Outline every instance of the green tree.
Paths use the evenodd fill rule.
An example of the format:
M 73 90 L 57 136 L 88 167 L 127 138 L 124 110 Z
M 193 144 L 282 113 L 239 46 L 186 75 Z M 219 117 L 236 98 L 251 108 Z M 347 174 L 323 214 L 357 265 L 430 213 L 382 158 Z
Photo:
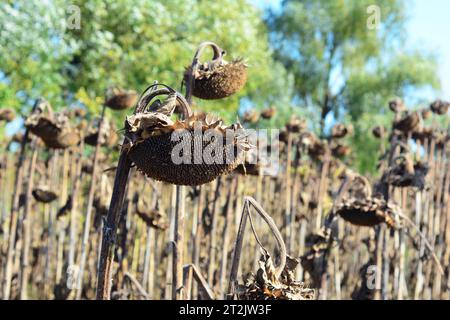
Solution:
M 374 170 L 376 158 L 375 154 L 378 146 L 370 135 L 370 125 L 375 118 L 371 115 L 384 114 L 391 116 L 386 110 L 388 100 L 394 96 L 419 98 L 411 93 L 427 87 L 435 88 L 439 86 L 434 58 L 421 52 L 406 50 L 406 33 L 405 29 L 406 13 L 405 3 L 401 0 L 284 0 L 279 10 L 271 11 L 267 19 L 272 33 L 272 42 L 275 49 L 277 59 L 295 76 L 295 99 L 304 107 L 315 110 L 314 123 L 320 124 L 318 129 L 323 136 L 326 132 L 326 119 L 341 120 L 349 117 L 356 127 L 353 143 L 357 153 L 357 166 L 363 171 Z
M 22 0 L 16 0 L 0 4 L 0 29 L 2 33 L 0 40 L 0 76 L 0 85 L 7 86 L 9 100 L 5 103 L 18 107 L 41 95 L 47 98 L 58 108 L 66 103 L 81 102 L 91 111 L 97 113 L 103 100 L 105 89 L 110 86 L 120 86 L 141 91 L 155 80 L 180 89 L 184 68 L 190 63 L 195 50 L 199 43 L 205 40 L 215 41 L 228 52 L 227 59 L 243 57 L 249 66 L 249 80 L 245 88 L 240 94 L 218 102 L 204 102 L 196 100 L 200 108 L 215 111 L 224 116 L 234 117 L 242 98 L 258 103 L 275 101 L 285 87 L 286 74 L 281 63 L 274 62 L 268 40 L 268 33 L 259 11 L 245 0 L 226 0 L 217 2 L 196 0 L 54 0 L 45 2 Z M 80 28 L 71 28 L 69 20 L 73 14 L 71 4 L 80 8 Z

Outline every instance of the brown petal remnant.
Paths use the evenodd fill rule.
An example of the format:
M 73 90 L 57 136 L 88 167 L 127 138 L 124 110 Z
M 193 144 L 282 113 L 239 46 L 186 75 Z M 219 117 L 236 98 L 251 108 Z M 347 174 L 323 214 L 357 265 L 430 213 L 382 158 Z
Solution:
M 42 187 L 35 188 L 32 192 L 32 194 L 36 201 L 44 203 L 48 203 L 52 202 L 57 199 L 57 194 L 54 192 L 49 190 L 47 187 L 41 186 Z
M 390 110 L 396 113 L 398 113 L 402 112 L 406 110 L 406 107 L 401 99 L 397 97 L 398 98 L 392 99 L 394 100 L 389 101 L 389 106 Z
M 349 125 L 347 126 L 343 124 L 337 124 L 333 126 L 331 130 L 331 134 L 332 138 L 337 139 L 342 138 L 353 133 L 353 126 Z
M 407 113 L 405 116 L 398 120 L 394 122 L 394 128 L 403 132 L 403 133 L 407 133 L 412 131 L 419 125 L 420 121 L 420 117 L 418 112 L 414 112 L 410 113 Z
M 372 133 L 374 136 L 375 137 L 379 139 L 384 137 L 385 136 L 386 130 L 383 126 L 377 126 L 373 128 Z
M 25 125 L 32 133 L 41 138 L 48 148 L 59 149 L 63 149 L 77 145 L 80 141 L 80 135 L 78 129 L 73 127 L 69 122 L 68 116 L 64 113 L 53 113 L 51 107 L 47 102 L 43 102 L 43 108 L 46 107 L 48 111 L 48 115 L 44 115 L 44 109 L 37 109 L 41 111 L 33 113 L 25 120 Z
M 241 285 L 237 287 L 237 291 L 238 299 L 243 300 L 313 300 L 315 297 L 315 290 L 309 288 L 302 282 L 296 281 L 294 280 L 295 270 L 300 261 L 287 256 L 286 264 L 280 279 L 276 279 L 273 261 L 269 254 L 263 254 L 259 261 L 259 268 L 256 274 L 248 274 L 245 280 L 245 285 Z
M 231 62 L 227 62 L 223 58 L 226 52 L 212 42 L 202 42 L 198 48 L 193 60 L 192 65 L 187 68 L 184 75 L 184 80 L 187 85 L 192 86 L 192 94 L 196 97 L 207 100 L 216 99 L 221 99 L 229 96 L 241 90 L 247 81 L 247 66 L 240 58 Z M 212 47 L 214 54 L 211 61 L 204 63 L 199 63 L 199 58 L 204 49 L 209 46 Z
M 439 100 L 435 100 L 430 106 L 430 110 L 434 113 L 438 115 L 446 115 L 450 107 L 450 103 L 445 101 Z
M 10 122 L 14 120 L 16 115 L 15 114 L 14 110 L 9 108 L 0 108 L 0 121 Z
M 276 112 L 276 109 L 273 107 L 269 107 L 271 108 L 267 108 L 262 111 L 261 112 L 261 117 L 264 119 L 271 119 L 275 116 Z
M 237 165 L 243 161 L 244 152 L 251 149 L 240 123 L 229 126 L 223 125 L 222 120 L 209 114 L 193 115 L 187 102 L 179 93 L 169 87 L 153 90 L 157 85 L 152 85 L 143 95 L 138 103 L 138 108 L 135 114 L 127 118 L 125 125 L 126 129 L 126 135 L 129 141 L 128 154 L 139 170 L 154 179 L 178 185 L 200 185 L 211 181 L 221 175 L 232 171 Z M 167 100 L 155 107 L 154 102 L 150 107 L 150 111 L 145 111 L 146 106 L 158 95 L 168 95 Z M 176 108 L 182 110 L 184 119 L 173 121 L 170 117 Z M 183 157 L 181 163 L 175 163 L 172 157 Z M 170 100 L 174 101 L 170 108 L 166 103 Z M 219 154 L 211 153 L 206 150 L 215 150 Z M 208 158 L 211 154 L 212 159 Z
M 138 96 L 136 91 L 132 90 L 127 90 L 120 88 L 109 88 L 106 93 L 105 101 L 105 105 L 110 108 L 114 110 L 124 110 L 133 107 L 138 100 Z

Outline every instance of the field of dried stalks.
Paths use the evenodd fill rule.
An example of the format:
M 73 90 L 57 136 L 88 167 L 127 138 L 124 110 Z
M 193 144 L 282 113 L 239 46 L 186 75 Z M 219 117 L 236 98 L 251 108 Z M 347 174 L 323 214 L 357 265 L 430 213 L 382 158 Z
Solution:
M 421 110 L 409 111 L 399 99 L 389 103 L 395 117 L 390 129 L 374 125 L 373 134 L 385 142 L 373 157 L 379 158 L 378 175 L 365 178 L 347 167 L 346 159 L 353 152 L 345 142 L 346 136 L 353 134 L 351 126 L 335 125 L 329 137 L 320 138 L 308 130 L 304 120 L 293 117 L 280 132 L 279 143 L 271 144 L 260 138 L 256 144 L 279 154 L 276 170 L 264 159 L 249 160 L 255 149 L 244 134 L 225 141 L 225 131 L 238 132 L 243 127 L 274 116 L 276 108 L 246 113 L 241 123 L 226 125 L 218 118 L 195 109 L 192 99 L 221 99 L 240 91 L 247 79 L 246 65 L 241 61 L 226 62 L 222 57 L 223 49 L 210 42 L 201 45 L 184 77 L 185 96 L 169 87 L 155 83 L 139 96 L 133 90 L 109 90 L 102 114 L 88 122 L 83 109 L 62 109 L 57 112 L 43 99 L 39 99 L 26 119 L 24 132 L 2 142 L 0 180 L 0 298 L 5 299 L 308 299 L 450 299 L 450 146 L 448 128 L 439 128 L 435 119 L 448 116 L 449 103 L 438 101 Z M 171 135 L 181 128 L 191 137 L 197 124 L 202 133 L 212 130 L 223 144 L 238 155 L 235 162 L 228 163 L 173 164 L 169 155 L 174 145 Z M 104 116 L 106 106 L 113 110 L 131 108 L 122 131 Z M 211 46 L 215 57 L 208 63 L 199 63 L 200 52 Z M 0 109 L 0 119 L 6 123 L 15 117 L 12 110 Z M 424 119 L 433 119 L 433 127 L 424 127 Z

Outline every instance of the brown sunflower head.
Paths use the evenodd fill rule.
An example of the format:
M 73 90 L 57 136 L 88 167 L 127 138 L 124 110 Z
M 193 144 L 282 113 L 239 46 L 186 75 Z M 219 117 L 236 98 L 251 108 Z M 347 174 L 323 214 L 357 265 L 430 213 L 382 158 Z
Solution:
M 247 80 L 247 66 L 240 58 L 231 62 L 227 62 L 223 58 L 226 52 L 212 42 L 203 42 L 198 48 L 195 54 L 192 64 L 186 70 L 184 76 L 184 80 L 187 85 L 192 91 L 192 95 L 199 98 L 208 100 L 215 99 L 221 99 L 232 95 L 242 89 Z M 199 62 L 200 55 L 207 46 L 212 47 L 214 54 L 212 60 L 204 63 Z
M 403 117 L 399 119 L 394 122 L 394 128 L 404 133 L 408 133 L 412 131 L 419 125 L 420 121 L 420 116 L 418 112 L 410 112 L 412 113 L 408 113 Z
M 294 133 L 299 133 L 305 130 L 307 126 L 305 119 L 302 119 L 295 116 L 292 116 L 286 125 L 287 132 L 288 131 Z
M 390 101 L 389 102 L 389 106 L 390 110 L 396 113 L 398 113 L 402 112 L 406 110 L 406 107 L 404 103 L 400 98 L 397 97 Z
M 48 203 L 52 202 L 58 198 L 57 194 L 49 189 L 48 187 L 42 186 L 36 188 L 32 190 L 32 194 L 36 201 L 44 203 Z
M 138 97 L 137 92 L 133 90 L 127 90 L 120 88 L 109 88 L 106 93 L 105 100 L 105 105 L 110 108 L 114 110 L 124 110 L 133 107 L 137 101 Z
M 335 139 L 343 138 L 344 137 L 353 133 L 353 126 L 351 125 L 337 124 L 333 126 L 331 130 L 331 137 Z
M 374 136 L 375 137 L 379 139 L 385 137 L 386 129 L 382 126 L 377 126 L 372 129 L 372 133 Z
M 275 116 L 276 112 L 276 111 L 275 107 L 270 107 L 261 111 L 261 117 L 264 119 L 271 119 Z
M 394 159 L 392 164 L 383 177 L 387 183 L 397 187 L 415 187 L 422 191 L 426 185 L 426 177 L 430 168 L 425 164 L 419 161 L 415 163 L 412 158 L 410 154 L 401 154 Z
M 51 107 L 48 102 L 44 102 L 42 108 L 36 108 L 26 120 L 25 125 L 31 132 L 43 140 L 43 141 L 48 148 L 63 149 L 77 145 L 80 141 L 80 134 L 77 128 L 72 126 L 69 121 L 69 118 L 65 112 L 57 113 L 53 113 Z M 47 114 L 44 113 L 45 107 L 47 108 Z
M 450 107 L 450 103 L 445 101 L 439 100 L 435 100 L 430 106 L 430 110 L 434 113 L 440 115 L 446 115 Z
M 369 197 L 364 199 L 359 199 L 355 198 L 345 199 L 336 207 L 336 214 L 352 224 L 358 226 L 365 226 L 372 227 L 385 222 L 389 227 L 396 227 L 395 218 L 395 208 L 380 197 Z
M 329 152 L 329 148 L 327 142 L 318 138 L 317 136 L 312 133 L 309 133 L 309 132 L 302 135 L 300 141 L 302 145 L 306 146 L 307 151 L 309 156 L 314 160 L 321 161 L 325 155 Z
M 275 275 L 274 265 L 270 255 L 266 253 L 261 256 L 259 263 L 259 267 L 256 274 L 248 274 L 245 279 L 245 284 L 238 286 L 236 292 L 239 300 L 313 300 L 315 296 L 315 290 L 309 288 L 302 282 L 295 280 L 295 270 L 299 263 L 299 260 L 291 257 L 287 257 L 285 267 L 279 280 Z
M 380 195 L 372 196 L 372 191 L 370 183 L 365 177 L 357 175 L 353 177 L 349 177 L 342 189 L 342 196 L 339 197 L 338 202 L 333 209 L 334 214 L 341 217 L 346 221 L 354 225 L 372 227 L 385 222 L 389 227 L 397 228 L 395 217 L 398 209 L 398 207 L 385 201 Z
M 247 123 L 257 123 L 260 117 L 260 115 L 256 110 L 252 109 L 247 111 L 243 114 L 243 121 Z
M 200 185 L 211 181 L 221 175 L 232 171 L 243 159 L 244 152 L 250 149 L 246 135 L 240 124 L 225 126 L 221 119 L 209 114 L 194 115 L 185 99 L 178 93 L 169 87 L 153 90 L 157 85 L 153 85 L 143 95 L 140 100 L 135 114 L 127 118 L 125 123 L 126 135 L 129 142 L 127 146 L 130 159 L 134 162 L 137 168 L 148 176 L 157 180 L 179 185 Z M 172 120 L 172 114 L 176 108 L 183 111 L 183 120 Z M 158 99 L 151 104 L 148 111 L 146 111 L 148 104 L 156 97 L 162 95 L 169 97 L 161 103 Z
M 313 287 L 318 288 L 320 287 L 321 279 L 322 275 L 326 272 L 326 262 L 325 264 L 326 256 L 331 248 L 332 242 L 329 233 L 323 232 L 325 230 L 321 230 L 317 233 L 307 235 L 306 240 L 306 245 L 308 249 L 305 254 L 300 257 L 301 264 L 303 268 L 308 274 L 311 280 Z
M 14 120 L 16 116 L 14 110 L 9 108 L 0 108 L 0 121 L 10 122 Z
M 338 144 L 332 148 L 332 153 L 334 157 L 341 158 L 348 156 L 351 152 L 352 151 L 351 147 L 348 146 L 343 144 Z
M 84 140 L 86 144 L 93 146 L 97 145 L 97 140 L 99 140 L 100 145 L 103 146 L 111 147 L 117 144 L 118 140 L 118 135 L 117 137 L 116 129 L 114 123 L 106 118 L 103 119 L 102 127 L 100 135 L 98 130 L 99 126 L 100 118 L 94 118 L 89 125 L 88 130 L 87 128 L 87 133 Z

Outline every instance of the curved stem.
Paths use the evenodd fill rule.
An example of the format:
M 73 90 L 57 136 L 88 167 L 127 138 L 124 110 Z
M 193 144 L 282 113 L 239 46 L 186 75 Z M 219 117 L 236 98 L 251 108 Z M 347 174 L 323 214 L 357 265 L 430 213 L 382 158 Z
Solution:
M 253 206 L 268 225 L 277 242 L 278 247 L 280 251 L 280 261 L 279 265 L 275 267 L 275 275 L 277 279 L 280 277 L 284 269 L 286 262 L 287 250 L 281 234 L 273 220 L 270 216 L 253 197 L 248 196 L 245 197 L 245 201 L 253 205 Z
M 218 45 L 213 42 L 209 41 L 206 41 L 201 43 L 198 47 L 196 51 L 193 60 L 193 64 L 194 62 L 198 63 L 201 54 L 204 50 L 208 46 L 212 47 L 214 55 L 212 61 L 217 60 L 222 58 L 224 53 L 224 49 L 223 51 Z
M 136 107 L 135 114 L 138 113 L 143 112 L 148 104 L 156 97 L 160 95 L 176 94 L 177 105 L 180 107 L 183 117 L 186 118 L 190 117 L 192 114 L 191 108 L 190 108 L 189 104 L 184 97 L 173 89 L 166 85 L 162 84 L 154 84 L 147 88 L 142 95 L 138 102 Z M 158 90 L 157 86 L 160 85 L 165 87 Z
M 418 233 L 420 238 L 424 241 L 424 243 L 430 252 L 434 261 L 435 261 L 437 267 L 442 276 L 443 275 L 445 274 L 442 266 L 437 256 L 436 255 L 432 246 L 427 239 L 418 226 L 406 215 L 401 212 L 397 212 L 396 214 L 397 214 L 403 219 Z
M 213 42 L 209 41 L 205 41 L 200 44 L 196 51 L 192 62 L 189 71 L 188 78 L 186 82 L 186 94 L 185 96 L 188 103 L 191 105 L 192 93 L 194 86 L 195 73 L 199 64 L 199 60 L 200 56 L 204 49 L 208 46 L 212 47 L 213 51 L 213 57 L 212 61 L 216 61 L 220 64 L 225 53 L 226 52 Z

